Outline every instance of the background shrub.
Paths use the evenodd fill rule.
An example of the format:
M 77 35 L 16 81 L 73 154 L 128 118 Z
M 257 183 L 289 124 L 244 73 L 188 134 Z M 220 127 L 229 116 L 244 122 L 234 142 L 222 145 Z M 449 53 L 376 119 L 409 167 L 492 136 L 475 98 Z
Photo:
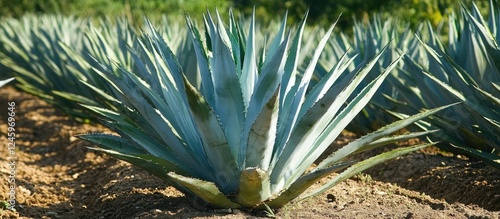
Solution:
M 183 0 L 176 1 L 158 0 L 143 1 L 139 0 L 88 0 L 84 1 L 72 0 L 0 0 L 0 15 L 5 16 L 19 17 L 26 13 L 60 13 L 64 15 L 91 16 L 127 16 L 129 21 L 141 24 L 143 15 L 147 15 L 150 19 L 155 20 L 161 14 L 183 13 L 187 12 L 196 17 L 200 15 L 208 8 L 212 9 L 216 7 L 222 12 L 226 12 L 228 8 L 234 8 L 248 16 L 256 5 L 256 16 L 262 21 L 269 21 L 276 18 L 275 14 L 284 14 L 287 10 L 289 22 L 297 23 L 308 8 L 310 9 L 309 18 L 309 24 L 322 25 L 329 24 L 336 20 L 341 13 L 343 14 L 337 26 L 341 29 L 351 28 L 354 18 L 367 21 L 368 15 L 377 12 L 397 17 L 409 22 L 415 27 L 423 20 L 428 19 L 435 26 L 452 11 L 457 11 L 461 3 L 469 8 L 473 0 L 373 0 L 369 1 L 361 0 L 290 0 L 286 1 L 276 0 Z M 475 1 L 481 9 L 486 12 L 488 0 Z

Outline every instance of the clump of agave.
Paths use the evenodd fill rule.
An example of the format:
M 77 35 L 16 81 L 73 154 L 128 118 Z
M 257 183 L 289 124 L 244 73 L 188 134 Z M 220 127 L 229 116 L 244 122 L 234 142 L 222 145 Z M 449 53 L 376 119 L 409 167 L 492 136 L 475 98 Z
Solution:
M 315 70 L 314 81 L 319 80 L 327 74 L 329 69 L 345 54 L 350 58 L 354 58 L 347 69 L 351 71 L 360 64 L 378 54 L 386 46 L 388 47 L 387 51 L 381 56 L 369 75 L 363 81 L 356 91 L 358 92 L 381 73 L 407 49 L 409 43 L 414 36 L 408 25 L 395 18 L 383 19 L 381 15 L 376 15 L 368 22 L 355 21 L 353 29 L 352 37 L 342 32 L 334 34 L 335 40 L 329 41 L 323 53 Z M 400 111 L 404 109 L 393 101 L 399 97 L 399 90 L 397 86 L 400 82 L 399 71 L 393 70 L 364 109 L 359 113 L 347 127 L 347 130 L 360 134 L 365 134 L 375 130 L 396 120 L 395 117 L 386 112 L 386 110 L 396 111 Z M 324 30 L 320 28 L 309 33 L 313 39 L 319 41 L 319 37 Z M 396 69 L 404 67 L 404 62 L 399 62 Z M 307 46 L 313 46 L 317 44 L 308 42 Z M 307 66 L 299 66 L 304 70 Z M 312 54 L 306 57 L 306 59 L 311 58 Z
M 0 62 L 3 66 L 2 71 L 11 74 L 17 78 L 19 88 L 29 93 L 36 95 L 49 102 L 69 111 L 76 111 L 72 109 L 78 105 L 69 100 L 55 97 L 54 91 L 78 92 L 80 96 L 86 96 L 90 97 L 92 95 L 85 92 L 90 89 L 78 89 L 85 86 L 78 81 L 85 78 L 85 70 L 71 71 L 67 66 L 72 64 L 78 62 L 78 54 L 72 51 L 81 51 L 84 37 L 83 30 L 88 23 L 87 20 L 71 17 L 55 16 L 51 15 L 43 16 L 26 15 L 18 20 L 13 18 L 5 18 L 0 26 Z M 67 49 L 67 45 L 71 45 L 72 50 Z
M 401 75 L 401 84 L 400 89 L 406 99 L 402 99 L 413 109 L 432 108 L 444 104 L 460 101 L 464 104 L 450 108 L 444 113 L 434 116 L 427 122 L 418 123 L 419 127 L 425 130 L 438 128 L 444 130 L 432 137 L 445 143 L 438 145 L 448 151 L 469 155 L 500 169 L 500 68 L 499 64 L 500 50 L 497 39 L 500 34 L 498 27 L 500 8 L 497 2 L 490 1 L 490 13 L 488 22 L 484 21 L 478 9 L 474 3 L 472 13 L 463 8 L 461 20 L 453 15 L 449 22 L 448 48 L 444 46 L 438 35 L 428 28 L 429 39 L 420 43 L 412 50 L 416 53 L 407 56 L 405 67 Z M 403 119 L 404 115 L 396 114 Z
M 101 90 L 112 96 L 114 91 L 94 73 L 90 64 L 96 59 L 104 62 L 113 63 L 108 58 L 125 66 L 129 69 L 134 68 L 131 58 L 126 54 L 127 46 L 135 44 L 133 40 L 137 38 L 135 29 L 123 18 L 118 18 L 114 21 L 107 19 L 103 19 L 92 22 L 88 19 L 50 15 L 37 16 L 33 15 L 26 15 L 19 19 L 8 18 L 3 20 L 0 26 L 0 63 L 3 71 L 17 77 L 19 82 L 18 87 L 22 90 L 37 96 L 61 109 L 68 114 L 85 121 L 93 118 L 79 104 L 96 105 L 107 107 L 112 107 L 107 98 L 102 98 L 96 94 L 96 90 Z M 185 44 L 181 40 L 187 36 L 187 28 L 171 26 L 161 32 L 176 50 Z M 193 63 L 193 59 L 180 59 L 184 66 L 189 66 L 185 63 Z M 114 72 L 119 75 L 119 70 Z
M 351 49 L 358 55 L 352 65 L 351 68 L 381 51 L 386 44 L 390 48 L 381 58 L 374 68 L 372 72 L 357 91 L 360 91 L 363 86 L 367 84 L 383 71 L 393 62 L 398 59 L 404 49 L 401 49 L 411 36 L 409 26 L 396 19 L 388 19 L 382 22 L 381 15 L 376 15 L 369 23 L 355 22 Z M 405 62 L 399 62 L 397 67 L 390 74 L 366 107 L 362 111 L 349 125 L 346 129 L 361 134 L 367 133 L 394 121 L 396 119 L 384 110 L 401 111 L 400 107 L 391 100 L 399 97 L 399 91 L 395 85 L 398 75 L 397 69 L 403 67 Z
M 401 148 L 360 161 L 354 159 L 357 153 L 398 141 L 435 132 L 429 131 L 392 136 L 392 133 L 445 107 L 438 108 L 420 113 L 382 128 L 355 141 L 337 150 L 309 171 L 311 166 L 366 104 L 401 57 L 396 60 L 357 93 L 356 88 L 376 64 L 385 50 L 350 71 L 345 70 L 354 59 L 344 56 L 312 87 L 311 80 L 319 58 L 333 30 L 333 25 L 328 30 L 315 49 L 308 66 L 302 72 L 298 72 L 298 57 L 302 52 L 301 47 L 305 18 L 293 34 L 286 30 L 285 18 L 271 43 L 267 46 L 255 44 L 255 22 L 253 16 L 247 36 L 231 14 L 227 27 L 222 21 L 218 13 L 214 20 L 208 12 L 204 18 L 206 41 L 188 16 L 186 20 L 197 61 L 197 81 L 190 80 L 170 47 L 149 24 L 150 36 L 137 40 L 137 47 L 129 47 L 128 52 L 135 65 L 133 70 L 101 60 L 93 62 L 96 72 L 113 87 L 115 96 L 105 96 L 117 106 L 115 111 L 99 107 L 86 105 L 88 109 L 92 110 L 112 129 L 120 136 L 108 134 L 86 134 L 79 137 L 99 145 L 95 150 L 104 152 L 138 166 L 163 179 L 184 193 L 196 196 L 216 207 L 234 208 L 279 207 L 298 197 L 302 198 L 319 193 L 368 168 L 392 158 L 424 147 L 429 144 Z M 341 173 L 314 191 L 303 194 L 309 187 L 327 176 L 342 170 Z M 118 69 L 121 74 L 116 74 L 114 69 Z

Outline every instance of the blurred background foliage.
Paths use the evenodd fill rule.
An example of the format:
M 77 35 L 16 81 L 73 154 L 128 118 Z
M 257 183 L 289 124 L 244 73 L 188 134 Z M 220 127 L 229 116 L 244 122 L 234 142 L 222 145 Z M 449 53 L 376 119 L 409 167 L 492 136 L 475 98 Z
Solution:
M 457 11 L 461 3 L 470 8 L 472 0 L 351 0 L 290 0 L 286 1 L 278 0 L 151 0 L 88 0 L 84 1 L 78 0 L 0 0 L 0 15 L 10 17 L 19 17 L 26 13 L 45 14 L 60 13 L 64 15 L 91 16 L 126 16 L 132 22 L 142 21 L 142 17 L 146 15 L 153 20 L 159 18 L 161 14 L 183 14 L 185 11 L 198 18 L 207 8 L 211 10 L 218 8 L 220 12 L 225 12 L 229 8 L 233 8 L 245 15 L 250 15 L 255 5 L 257 18 L 262 21 L 269 21 L 283 15 L 288 10 L 289 22 L 298 22 L 309 7 L 310 12 L 308 24 L 327 26 L 335 21 L 342 12 L 338 25 L 341 30 L 352 27 L 353 18 L 366 22 L 372 13 L 394 16 L 409 22 L 414 26 L 418 25 L 424 20 L 430 20 L 436 27 L 445 16 L 452 11 Z M 484 12 L 487 7 L 488 0 L 477 0 L 476 2 Z
M 446 14 L 459 8 L 461 2 L 469 7 L 473 0 L 372 0 L 368 1 L 364 0 L 299 0 L 279 1 L 258 0 L 238 1 L 234 2 L 234 6 L 241 9 L 246 13 L 250 12 L 253 5 L 257 5 L 257 14 L 261 17 L 266 17 L 271 14 L 283 14 L 287 9 L 293 21 L 298 21 L 309 7 L 310 13 L 309 17 L 312 23 L 322 25 L 327 25 L 335 21 L 342 12 L 339 22 L 339 26 L 343 29 L 352 26 L 353 18 L 358 20 L 367 21 L 370 15 L 374 13 L 379 13 L 386 15 L 395 16 L 409 22 L 413 25 L 417 25 L 426 19 L 430 20 L 433 25 L 437 25 Z M 486 8 L 487 1 L 485 1 L 481 4 Z

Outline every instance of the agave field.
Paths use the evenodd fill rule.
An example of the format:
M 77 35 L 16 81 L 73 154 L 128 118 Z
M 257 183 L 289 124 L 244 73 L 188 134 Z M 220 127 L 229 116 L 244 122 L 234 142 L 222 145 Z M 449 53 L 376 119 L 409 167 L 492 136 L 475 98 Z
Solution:
M 479 165 L 489 177 L 478 181 L 491 190 L 480 199 L 490 211 L 500 211 L 500 195 L 498 191 L 500 164 L 500 48 L 497 40 L 500 35 L 500 5 L 492 0 L 487 18 L 475 7 L 455 13 L 437 29 L 426 22 L 414 30 L 401 21 L 376 16 L 368 23 L 356 22 L 351 35 L 335 31 L 335 22 L 328 28 L 306 26 L 308 13 L 298 25 L 288 25 L 286 15 L 278 22 L 263 25 L 256 17 L 238 18 L 230 11 L 225 19 L 217 10 L 205 13 L 202 20 L 194 20 L 189 17 L 166 16 L 159 22 L 144 21 L 144 25 L 138 28 L 131 25 L 123 18 L 95 20 L 54 15 L 27 15 L 18 19 L 5 18 L 0 21 L 0 74 L 0 86 L 10 81 L 17 90 L 4 101 L 11 103 L 14 96 L 45 101 L 39 108 L 53 107 L 72 124 L 86 128 L 61 133 L 70 149 L 46 143 L 45 154 L 63 150 L 79 170 L 66 170 L 80 187 L 70 191 L 83 196 L 73 196 L 70 200 L 87 199 L 92 194 L 95 200 L 116 199 L 120 192 L 111 197 L 95 191 L 109 189 L 109 183 L 94 183 L 79 181 L 79 177 L 88 171 L 98 175 L 114 173 L 108 168 L 120 167 L 119 180 L 133 181 L 136 175 L 152 187 L 163 185 L 194 201 L 186 206 L 203 204 L 205 211 L 228 210 L 236 214 L 247 212 L 292 218 L 293 213 L 280 215 L 274 213 L 292 209 L 299 203 L 314 205 L 314 198 L 328 193 L 328 202 L 338 202 L 332 190 L 356 179 L 366 186 L 372 184 L 368 169 L 380 164 L 379 171 L 370 172 L 375 178 L 390 172 L 386 162 L 400 166 L 399 171 L 408 172 L 415 168 L 397 161 L 409 155 L 414 157 L 423 152 L 444 155 L 442 162 L 462 162 L 466 174 L 468 165 Z M 495 217 L 493 212 L 466 213 L 470 208 L 451 207 L 454 211 L 445 214 L 424 214 L 420 217 L 484 216 Z M 74 206 L 71 202 L 66 213 L 48 211 L 47 217 L 85 216 L 86 205 Z M 30 198 L 19 200 L 18 214 L 29 213 Z M 35 151 L 24 139 L 18 133 L 22 150 Z M 403 180 L 392 183 L 407 183 L 413 176 L 396 173 Z M 24 109 L 19 109 L 25 120 L 31 115 Z M 141 208 L 139 203 L 128 203 L 130 208 Z M 39 136 L 51 136 L 50 131 L 59 132 L 48 129 Z M 429 199 L 418 197 L 419 202 L 433 203 Z M 102 217 L 131 216 L 118 213 Z M 355 214 L 341 214 L 336 217 L 355 217 Z M 18 118 L 19 127 L 29 123 Z M 37 190 L 23 186 L 22 192 Z M 396 189 L 388 190 L 402 194 L 409 194 Z M 11 127 L 5 137 L 15 132 Z M 109 160 L 108 167 L 100 159 Z M 178 217 L 193 217 L 179 213 Z M 349 139 L 342 144 L 338 139 Z M 58 164 L 51 168 L 63 168 Z

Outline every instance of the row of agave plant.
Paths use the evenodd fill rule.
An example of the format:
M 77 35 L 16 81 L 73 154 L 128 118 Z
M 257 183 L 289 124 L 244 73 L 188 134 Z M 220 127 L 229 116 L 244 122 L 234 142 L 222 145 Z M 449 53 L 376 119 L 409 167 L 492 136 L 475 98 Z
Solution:
M 429 22 L 423 23 L 414 33 L 408 26 L 395 19 L 389 19 L 382 23 L 380 17 L 376 17 L 369 23 L 355 22 L 353 38 L 341 33 L 337 35 L 320 61 L 316 73 L 318 78 L 322 78 L 328 68 L 344 55 L 343 51 L 350 50 L 349 57 L 357 57 L 349 68 L 353 68 L 367 58 L 374 55 L 388 45 L 390 53 L 382 57 L 373 71 L 384 71 L 386 64 L 395 61 L 404 52 L 404 60 L 391 73 L 367 106 L 363 110 L 346 128 L 359 134 L 369 133 L 379 127 L 424 109 L 428 109 L 459 101 L 464 102 L 417 123 L 416 128 L 422 130 L 441 129 L 430 137 L 441 142 L 437 145 L 445 150 L 466 155 L 483 161 L 500 170 L 500 117 L 499 92 L 500 76 L 497 58 L 500 49 L 497 43 L 500 8 L 498 2 L 490 1 L 489 19 L 486 22 L 474 3 L 471 13 L 462 7 L 460 18 L 454 14 L 450 16 L 447 28 L 444 22 L 435 32 Z M 441 29 L 448 29 L 446 33 L 441 33 Z M 366 85 L 373 76 L 362 84 Z M 443 41 L 447 41 L 447 47 Z
M 444 131 L 432 137 L 448 144 L 439 144 L 443 149 L 458 153 L 462 153 L 484 161 L 500 170 L 500 50 L 497 39 L 500 35 L 498 28 L 500 15 L 500 4 L 491 2 L 488 22 L 484 21 L 475 4 L 471 13 L 462 8 L 462 19 L 458 20 L 453 15 L 449 24 L 448 44 L 446 48 L 439 37 L 430 35 L 430 40 L 423 46 L 419 48 L 423 51 L 410 57 L 414 62 L 409 61 L 407 72 L 402 74 L 409 78 L 403 80 L 415 82 L 409 86 L 406 84 L 405 89 L 399 89 L 405 94 L 402 100 L 406 102 L 408 107 L 415 109 L 422 108 L 428 108 L 460 100 L 463 104 L 453 107 L 446 113 L 431 118 L 429 123 L 418 123 L 419 128 L 425 130 L 438 128 Z M 420 61 L 424 53 L 426 61 Z M 428 86 L 417 86 L 424 83 Z
M 395 60 L 400 51 L 406 52 L 403 62 L 386 79 L 387 86 L 383 86 L 372 100 L 370 105 L 354 120 L 348 128 L 358 133 L 365 133 L 374 127 L 392 122 L 396 118 L 403 118 L 422 109 L 428 109 L 459 101 L 464 103 L 457 105 L 417 123 L 417 128 L 422 130 L 441 129 L 429 137 L 441 142 L 438 146 L 445 150 L 470 156 L 483 161 L 500 170 L 500 63 L 498 57 L 500 53 L 497 40 L 500 35 L 498 28 L 500 20 L 500 5 L 495 1 L 490 1 L 489 19 L 485 21 L 475 4 L 470 12 L 462 8 L 460 18 L 453 13 L 449 18 L 447 35 L 434 31 L 429 23 L 422 24 L 414 34 L 408 27 L 400 25 L 398 21 L 390 20 L 383 23 L 377 17 L 368 25 L 356 23 L 352 41 L 341 41 L 358 53 L 367 56 L 375 54 L 389 41 L 393 54 L 384 57 L 378 69 L 383 70 L 383 64 Z M 383 114 L 384 109 L 391 110 L 390 114 Z M 443 43 L 444 39 L 448 42 L 447 46 Z M 344 35 L 340 39 L 347 39 Z
M 12 70 L 20 89 L 35 94 L 61 108 L 67 113 L 84 120 L 96 118 L 120 135 L 88 134 L 78 136 L 99 146 L 93 148 L 134 164 L 163 179 L 183 192 L 198 197 L 215 206 L 236 208 L 279 207 L 294 199 L 315 195 L 360 172 L 379 163 L 424 147 L 432 143 L 396 149 L 359 161 L 355 154 L 399 141 L 422 136 L 443 141 L 443 147 L 458 148 L 495 166 L 498 146 L 498 72 L 483 83 L 494 83 L 483 90 L 482 82 L 455 61 L 439 40 L 439 36 L 428 27 L 417 38 L 407 29 L 390 29 L 391 25 L 376 18 L 372 26 L 356 25 L 353 40 L 345 35 L 333 33 L 334 24 L 328 30 L 306 29 L 305 19 L 293 30 L 286 27 L 286 17 L 277 25 L 273 35 L 259 27 L 254 18 L 240 21 L 229 12 L 229 23 L 225 24 L 217 12 L 214 18 L 207 12 L 202 22 L 206 30 L 201 32 L 194 21 L 186 17 L 186 26 L 179 25 L 170 18 L 157 26 L 146 21 L 142 32 L 136 31 L 123 20 L 101 20 L 99 26 L 85 19 L 48 16 L 4 20 L 0 26 L 0 62 L 5 70 Z M 470 14 L 463 10 L 463 20 L 456 20 L 455 30 L 471 30 L 449 40 L 450 46 L 467 45 L 465 35 L 478 36 L 471 45 L 483 45 L 487 54 L 495 54 L 496 40 L 488 35 L 490 28 L 477 12 Z M 311 166 L 346 127 L 368 133 L 329 155 L 311 170 Z M 466 131 L 494 143 L 485 149 L 457 138 L 451 141 L 451 137 Z M 422 130 L 398 135 L 393 133 L 413 123 Z M 316 182 L 322 182 L 322 186 L 314 191 L 303 193 Z M 489 122 L 492 132 L 486 132 L 478 119 Z M 471 100 L 469 90 L 485 98 Z M 462 108 L 468 111 L 459 119 L 453 118 Z M 340 173 L 328 181 L 319 181 L 336 172 Z M 388 118 L 387 109 L 400 120 Z M 498 5 L 492 5 L 492 12 L 498 13 Z M 476 129 L 469 132 L 469 123 Z M 478 54 L 469 54 L 474 59 Z

